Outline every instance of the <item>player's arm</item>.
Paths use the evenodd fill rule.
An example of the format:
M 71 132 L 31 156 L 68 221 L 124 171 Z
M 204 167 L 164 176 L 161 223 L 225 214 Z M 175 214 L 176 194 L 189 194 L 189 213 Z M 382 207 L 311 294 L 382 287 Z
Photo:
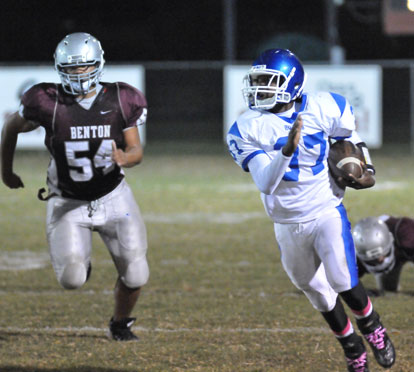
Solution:
M 276 189 L 280 182 L 291 160 L 291 157 L 283 156 L 280 150 L 275 157 L 271 160 L 267 154 L 261 154 L 251 159 L 248 166 L 250 172 L 254 182 L 261 193 L 268 195 L 272 194 Z
M 382 296 L 384 295 L 384 291 L 385 290 L 381 289 L 381 286 L 377 284 L 378 288 L 379 289 L 375 289 L 367 288 L 366 290 L 370 297 L 377 297 Z M 366 274 L 369 274 L 369 272 L 363 264 L 361 260 L 357 256 L 358 276 L 360 278 Z M 378 279 L 377 282 L 378 284 Z
M 300 116 L 298 116 L 289 133 L 287 142 L 278 153 L 274 159 L 270 160 L 266 154 L 260 154 L 249 161 L 249 170 L 256 185 L 261 192 L 268 195 L 272 194 L 276 189 L 280 182 L 291 160 L 291 157 L 297 148 L 301 134 L 302 125 L 302 120 Z
M 366 274 L 369 274 L 368 270 L 365 267 L 359 257 L 357 257 L 358 276 L 360 278 Z
M 113 142 L 112 155 L 112 160 L 119 166 L 128 168 L 140 163 L 143 157 L 143 148 L 140 139 L 138 128 L 136 126 L 124 130 L 125 151 L 121 149 L 117 148 L 115 142 Z
M 124 150 L 117 148 L 116 143 L 113 141 L 112 154 L 112 160 L 119 166 L 129 168 L 140 163 L 143 157 L 143 148 L 141 144 L 138 127 L 145 124 L 147 119 L 147 102 L 145 96 L 137 89 L 125 83 L 117 82 L 118 92 L 118 97 L 121 108 L 121 112 L 126 125 L 123 132 L 125 145 Z
M 365 161 L 361 163 L 362 168 L 363 172 L 360 178 L 356 178 L 351 175 L 349 176 L 354 180 L 350 183 L 346 186 L 356 189 L 362 189 L 369 188 L 375 185 L 376 180 L 375 179 L 375 169 L 372 162 L 368 149 L 365 143 L 361 139 L 357 133 L 357 132 L 353 131 L 352 136 L 348 139 L 352 142 L 359 148 L 363 155 Z
M 397 259 L 395 264 L 393 268 L 390 272 L 375 275 L 376 280 L 378 289 L 380 290 L 392 292 L 398 292 L 401 272 L 404 264 L 402 261 Z
M 25 119 L 17 112 L 8 117 L 5 122 L 2 130 L 1 141 L 1 173 L 4 184 L 10 188 L 16 188 L 25 187 L 19 176 L 13 172 L 13 162 L 15 150 L 19 133 L 28 132 L 35 129 L 39 126 L 31 121 Z
M 373 173 L 368 169 L 366 164 L 363 164 L 361 161 L 361 165 L 363 170 L 361 177 L 357 178 L 355 177 L 351 174 L 349 174 L 349 177 L 353 180 L 349 181 L 344 179 L 340 177 L 338 182 L 343 182 L 343 185 L 349 187 L 359 190 L 360 189 L 364 189 L 369 188 L 375 185 L 376 180 L 375 179 L 374 173 Z
M 295 152 L 299 142 L 303 125 L 302 117 L 299 114 L 293 125 L 289 133 L 288 139 L 286 144 L 282 147 L 282 151 L 285 156 L 292 156 L 294 152 Z
M 355 130 L 355 116 L 351 105 L 346 98 L 334 93 L 326 96 L 329 97 L 327 108 L 326 110 L 327 122 L 331 119 L 333 124 L 329 131 L 329 137 L 336 139 L 345 139 L 355 144 L 362 152 L 365 158 L 365 162 L 361 162 L 363 172 L 360 178 L 356 178 L 351 175 L 352 180 L 350 181 L 344 180 L 340 182 L 342 187 L 347 186 L 356 189 L 364 189 L 374 186 L 375 182 L 375 170 L 372 164 L 367 147 L 365 145 Z

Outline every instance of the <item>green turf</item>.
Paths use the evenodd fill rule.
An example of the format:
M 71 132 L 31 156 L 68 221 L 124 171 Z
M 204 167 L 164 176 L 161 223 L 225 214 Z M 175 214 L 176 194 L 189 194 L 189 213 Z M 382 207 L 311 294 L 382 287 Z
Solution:
M 126 171 L 127 179 L 133 190 L 147 224 L 149 246 L 148 257 L 151 275 L 133 315 L 138 318 L 135 330 L 141 341 L 137 343 L 116 343 L 106 339 L 105 330 L 113 309 L 112 290 L 117 276 L 110 257 L 98 236 L 94 237 L 92 278 L 84 287 L 76 291 L 65 291 L 59 287 L 47 257 L 45 233 L 45 203 L 36 199 L 37 190 L 44 185 L 48 158 L 46 153 L 18 152 L 15 161 L 15 169 L 25 183 L 25 189 L 12 190 L 0 185 L 0 234 L 1 238 L 0 267 L 0 372 L 52 372 L 213 371 L 222 372 L 239 371 L 318 372 L 346 371 L 342 351 L 319 314 L 289 281 L 280 264 L 271 221 L 266 216 L 259 197 L 249 175 L 239 169 L 221 144 L 208 144 L 147 144 L 143 164 Z M 414 158 L 407 152 L 376 151 L 372 154 L 378 173 L 376 190 L 349 191 L 344 199 L 351 223 L 364 216 L 378 214 L 411 215 L 414 202 Z M 402 275 L 402 293 L 372 300 L 393 338 L 398 354 L 393 371 L 409 372 L 414 370 L 412 351 L 414 332 L 412 312 L 414 300 L 414 266 L 406 266 Z M 18 258 L 18 254 L 28 257 L 41 257 L 46 264 L 43 268 L 24 270 L 5 270 L 4 265 Z M 371 371 L 381 371 L 369 351 Z M 363 281 L 367 288 L 374 287 L 374 278 L 366 277 Z

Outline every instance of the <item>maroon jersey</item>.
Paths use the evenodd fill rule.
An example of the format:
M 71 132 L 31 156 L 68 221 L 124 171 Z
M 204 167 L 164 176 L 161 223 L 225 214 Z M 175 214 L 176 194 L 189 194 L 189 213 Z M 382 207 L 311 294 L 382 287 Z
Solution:
M 398 218 L 390 216 L 385 222 L 388 228 L 392 234 L 394 239 L 395 265 L 390 274 L 384 276 L 384 280 L 397 281 L 392 285 L 397 289 L 399 274 L 397 276 L 395 280 L 390 278 L 394 278 L 393 272 L 400 272 L 403 265 L 408 261 L 414 262 L 414 220 L 407 217 Z M 358 272 L 360 277 L 369 272 L 365 267 L 359 257 L 357 261 L 358 265 Z
M 406 217 L 398 218 L 393 217 L 389 217 L 386 221 L 387 226 L 393 235 L 394 236 L 395 252 L 397 262 L 402 261 L 400 262 L 414 261 L 414 220 L 410 218 Z
M 118 148 L 125 149 L 123 131 L 136 125 L 137 120 L 145 114 L 147 104 L 144 96 L 139 90 L 125 83 L 101 83 L 102 87 L 92 105 L 88 110 L 79 105 L 73 96 L 65 94 L 60 84 L 44 83 L 38 84 L 29 89 L 22 98 L 23 114 L 25 119 L 39 123 L 46 130 L 45 143 L 52 157 L 48 172 L 48 183 L 50 190 L 62 196 L 87 201 L 94 200 L 112 191 L 121 181 L 124 176 L 122 170 L 111 160 L 112 148 L 112 141 L 115 141 Z

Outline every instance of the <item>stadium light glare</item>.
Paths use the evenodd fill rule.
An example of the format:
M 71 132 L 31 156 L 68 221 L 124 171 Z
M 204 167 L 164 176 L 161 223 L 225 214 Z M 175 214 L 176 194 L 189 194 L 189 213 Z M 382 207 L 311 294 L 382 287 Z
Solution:
M 414 12 L 414 0 L 407 0 L 407 7 L 409 11 Z

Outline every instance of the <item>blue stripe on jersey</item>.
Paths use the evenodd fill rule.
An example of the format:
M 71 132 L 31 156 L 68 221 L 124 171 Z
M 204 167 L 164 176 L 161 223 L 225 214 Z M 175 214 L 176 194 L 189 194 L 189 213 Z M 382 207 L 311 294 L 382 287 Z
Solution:
M 258 150 L 248 155 L 244 160 L 242 164 L 242 168 L 247 172 L 249 171 L 248 166 L 249 161 L 257 155 L 263 153 L 265 154 L 266 152 L 263 150 Z
M 348 268 L 351 278 L 351 288 L 357 285 L 359 280 L 358 277 L 358 272 L 356 260 L 355 249 L 351 231 L 351 226 L 349 221 L 347 215 L 345 208 L 342 203 L 337 207 L 337 209 L 341 215 L 342 225 L 342 236 L 344 244 L 347 263 Z
M 307 96 L 305 93 L 302 97 L 302 102 L 301 106 L 299 110 L 299 112 L 304 111 L 307 101 Z
M 297 112 L 293 113 L 291 117 L 279 116 L 278 117 L 278 118 L 283 120 L 290 124 L 294 124 L 293 123 L 295 120 L 297 116 Z
M 294 112 L 291 117 L 278 116 L 278 118 L 279 118 L 291 124 L 295 121 L 297 117 L 300 112 L 304 111 L 307 101 L 307 95 L 303 95 L 301 105 L 298 111 Z
M 228 133 L 236 136 L 240 138 L 242 138 L 242 137 L 239 130 L 237 125 L 237 121 L 235 122 L 234 123 L 230 129 Z
M 346 99 L 342 96 L 338 94 L 330 92 L 331 95 L 337 104 L 340 110 L 341 116 L 342 118 L 342 115 L 345 109 L 346 105 Z
M 338 141 L 340 140 L 344 140 L 349 138 L 352 136 L 348 136 L 344 137 L 339 136 L 337 137 L 330 137 Z
M 283 120 L 290 124 L 294 124 L 293 123 L 296 119 L 297 115 L 298 116 L 297 112 L 294 112 L 290 118 L 286 116 L 278 116 L 278 118 Z

